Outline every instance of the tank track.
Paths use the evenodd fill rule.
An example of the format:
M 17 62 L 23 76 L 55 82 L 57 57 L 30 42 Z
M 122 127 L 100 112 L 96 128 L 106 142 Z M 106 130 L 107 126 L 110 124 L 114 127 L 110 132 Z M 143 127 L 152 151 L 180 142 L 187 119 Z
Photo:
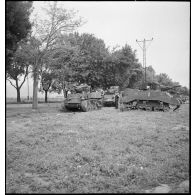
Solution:
M 84 112 L 95 110 L 101 109 L 102 105 L 101 100 L 94 99 L 91 99 L 87 100 L 83 100 L 81 103 L 81 110 Z

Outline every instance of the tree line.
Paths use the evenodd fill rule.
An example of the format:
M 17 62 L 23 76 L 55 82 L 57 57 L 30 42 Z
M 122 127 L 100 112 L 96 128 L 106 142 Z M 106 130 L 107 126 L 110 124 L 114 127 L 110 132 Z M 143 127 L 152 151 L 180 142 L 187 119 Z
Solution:
M 97 38 L 93 34 L 85 33 L 81 34 L 75 32 L 77 28 L 84 24 L 82 18 L 78 18 L 75 10 L 68 10 L 58 6 L 57 2 L 49 2 L 44 10 L 46 17 L 43 19 L 38 18 L 30 23 L 30 16 L 33 9 L 31 1 L 24 1 L 6 2 L 6 3 L 6 78 L 17 91 L 17 102 L 20 102 L 20 90 L 25 81 L 28 74 L 32 72 L 33 82 L 33 102 L 32 106 L 35 110 L 38 105 L 38 100 L 37 96 L 38 90 L 43 90 L 45 93 L 45 99 L 47 102 L 47 92 L 54 91 L 59 93 L 63 92 L 65 98 L 69 83 L 75 82 L 80 83 L 86 83 L 93 88 L 99 87 L 104 89 L 111 86 L 119 86 L 121 90 L 127 87 L 134 88 L 141 88 L 143 84 L 144 70 L 136 56 L 136 50 L 133 50 L 130 45 L 126 44 L 120 48 L 113 48 L 112 50 L 106 46 L 104 40 Z M 172 86 L 179 85 L 178 92 L 185 95 L 189 94 L 189 90 L 185 87 L 180 86 L 178 82 L 173 82 L 166 73 L 156 74 L 152 66 L 148 66 L 146 72 L 146 81 L 151 84 L 151 88 L 155 88 L 157 84 L 165 86 Z M 41 83 L 41 89 L 37 88 L 39 80 Z

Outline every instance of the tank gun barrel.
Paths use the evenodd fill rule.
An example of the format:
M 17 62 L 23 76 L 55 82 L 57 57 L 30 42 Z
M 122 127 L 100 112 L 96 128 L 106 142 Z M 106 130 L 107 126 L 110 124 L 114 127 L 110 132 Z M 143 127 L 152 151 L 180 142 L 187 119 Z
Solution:
M 175 86 L 161 86 L 161 91 L 167 91 L 171 89 L 174 89 L 178 87 L 181 87 L 181 85 L 177 85 Z

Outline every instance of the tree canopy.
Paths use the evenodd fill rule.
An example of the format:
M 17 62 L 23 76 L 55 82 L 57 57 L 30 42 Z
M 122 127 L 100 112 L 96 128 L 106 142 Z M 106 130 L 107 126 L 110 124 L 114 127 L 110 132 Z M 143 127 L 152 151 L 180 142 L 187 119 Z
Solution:
M 17 50 L 18 44 L 21 40 L 25 39 L 30 31 L 32 26 L 31 22 L 29 21 L 29 17 L 32 10 L 32 1 L 6 1 L 6 57 L 7 61 L 6 66 L 6 70 L 9 71 L 9 67 L 11 66 L 14 53 Z

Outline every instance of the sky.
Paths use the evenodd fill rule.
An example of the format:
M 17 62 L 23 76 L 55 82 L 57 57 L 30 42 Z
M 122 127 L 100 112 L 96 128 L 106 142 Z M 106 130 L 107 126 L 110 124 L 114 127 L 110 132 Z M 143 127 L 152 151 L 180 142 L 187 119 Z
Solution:
M 190 50 L 190 2 L 150 2 L 106 1 L 97 2 L 83 1 L 65 1 L 57 3 L 68 9 L 74 9 L 78 11 L 78 16 L 80 16 L 87 22 L 76 30 L 80 33 L 89 33 L 93 34 L 98 38 L 103 39 L 106 45 L 112 47 L 119 45 L 121 47 L 128 43 L 134 51 L 135 50 L 140 63 L 142 63 L 142 57 L 143 55 L 142 50 L 136 42 L 136 40 L 153 39 L 146 52 L 146 66 L 152 65 L 157 74 L 162 73 L 168 74 L 171 79 L 178 82 L 183 86 L 189 87 L 189 71 L 190 65 L 189 60 Z M 35 8 L 33 14 L 37 13 L 40 17 L 44 17 L 42 9 L 47 4 L 43 2 L 37 1 L 33 4 Z M 16 90 L 7 83 L 7 97 L 16 96 Z M 27 85 L 26 82 L 21 90 L 21 96 L 26 96 L 27 90 Z M 30 93 L 32 93 L 32 83 L 30 80 Z

